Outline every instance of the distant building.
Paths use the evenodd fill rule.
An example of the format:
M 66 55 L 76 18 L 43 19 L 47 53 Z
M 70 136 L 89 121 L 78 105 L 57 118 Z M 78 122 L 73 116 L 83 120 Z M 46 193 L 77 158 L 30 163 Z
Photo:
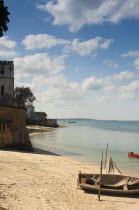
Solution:
M 14 65 L 13 61 L 0 61 L 0 104 L 11 105 L 15 104 L 14 103 Z
M 55 119 L 47 119 L 47 114 L 44 112 L 33 112 L 35 113 L 31 113 L 31 117 L 29 118 L 27 118 L 27 124 L 30 125 L 37 125 L 41 126 L 54 127 L 59 127 L 58 123 L 57 125 L 57 120 Z
M 26 117 L 27 119 L 31 119 L 35 111 L 35 107 L 32 105 L 26 105 L 25 107 L 27 111 L 26 113 Z

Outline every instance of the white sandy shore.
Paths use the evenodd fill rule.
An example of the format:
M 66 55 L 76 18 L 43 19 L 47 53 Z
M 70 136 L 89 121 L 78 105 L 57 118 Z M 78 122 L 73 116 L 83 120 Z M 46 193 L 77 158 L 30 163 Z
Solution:
M 49 132 L 55 129 L 56 128 L 43 126 L 33 125 L 28 125 L 27 128 L 30 136 L 42 134 L 44 132 Z
M 88 194 L 81 190 L 82 189 L 77 189 L 77 175 L 80 170 L 86 173 L 99 172 L 99 168 L 95 166 L 84 165 L 80 162 L 70 159 L 66 157 L 51 155 L 46 155 L 31 153 L 26 153 L 11 151 L 0 151 L 0 207 L 2 207 L 11 210 L 24 210 L 28 209 L 35 210 L 97 210 L 135 210 L 139 209 L 139 199 L 119 197 L 101 196 L 101 201 L 99 202 L 96 194 Z
M 49 132 L 55 129 L 58 129 L 62 127 L 67 127 L 65 126 L 59 126 L 58 128 L 50 127 L 43 126 L 33 125 L 28 125 L 27 127 L 29 134 L 29 136 L 32 136 L 41 134 L 45 132 Z

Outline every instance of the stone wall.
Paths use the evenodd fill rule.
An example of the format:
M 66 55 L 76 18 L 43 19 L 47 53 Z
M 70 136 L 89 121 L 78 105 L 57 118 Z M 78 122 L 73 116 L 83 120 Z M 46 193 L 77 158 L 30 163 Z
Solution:
M 56 119 L 47 119 L 40 121 L 42 120 L 37 120 L 27 119 L 27 125 L 37 125 L 41 126 L 52 127 L 56 128 L 59 127 L 59 126 Z
M 1 120 L 0 121 L 0 145 L 5 145 L 12 144 L 12 134 L 10 129 L 9 128 L 7 123 L 5 122 L 7 121 Z
M 50 127 L 58 127 L 58 124 L 56 119 L 47 119 L 47 126 Z
M 0 145 L 1 147 L 10 146 L 15 146 L 20 147 L 24 149 L 26 148 L 30 148 L 31 150 L 31 144 L 29 138 L 29 137 L 26 126 L 26 110 L 21 108 L 10 106 L 4 105 L 0 105 Z

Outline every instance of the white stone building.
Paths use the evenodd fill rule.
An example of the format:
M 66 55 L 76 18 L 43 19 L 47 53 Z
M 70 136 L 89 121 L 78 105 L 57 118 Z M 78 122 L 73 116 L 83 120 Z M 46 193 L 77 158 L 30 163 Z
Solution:
M 27 110 L 26 114 L 26 118 L 29 119 L 31 119 L 33 114 L 34 114 L 35 110 L 35 107 L 31 105 L 26 105 L 26 110 Z
M 13 105 L 14 101 L 13 103 L 14 93 L 14 65 L 13 61 L 0 61 L 0 104 L 1 104 Z

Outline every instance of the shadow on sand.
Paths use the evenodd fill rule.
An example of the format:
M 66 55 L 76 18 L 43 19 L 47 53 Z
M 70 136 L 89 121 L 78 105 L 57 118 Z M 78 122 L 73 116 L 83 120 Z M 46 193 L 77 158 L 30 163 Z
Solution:
M 120 198 L 134 198 L 134 199 L 139 199 L 139 195 L 124 195 L 123 197 L 122 195 L 118 195 L 118 194 L 116 195 L 117 194 L 103 193 L 102 196 L 105 196 L 108 197 L 109 196 L 114 198 L 114 197 L 120 197 Z M 83 190 L 85 194 L 86 193 L 86 194 L 98 194 L 97 192 L 91 192 L 91 191 Z M 122 201 L 109 201 L 109 202 L 122 202 Z M 102 200 L 103 202 L 104 200 Z M 123 202 L 124 202 L 124 201 Z
M 6 151 L 15 152 L 28 153 L 37 154 L 46 155 L 61 156 L 61 155 L 48 151 L 47 151 L 33 147 L 33 151 L 27 151 L 21 148 L 12 147 L 8 148 L 9 147 L 5 148 L 0 148 L 0 151 Z

